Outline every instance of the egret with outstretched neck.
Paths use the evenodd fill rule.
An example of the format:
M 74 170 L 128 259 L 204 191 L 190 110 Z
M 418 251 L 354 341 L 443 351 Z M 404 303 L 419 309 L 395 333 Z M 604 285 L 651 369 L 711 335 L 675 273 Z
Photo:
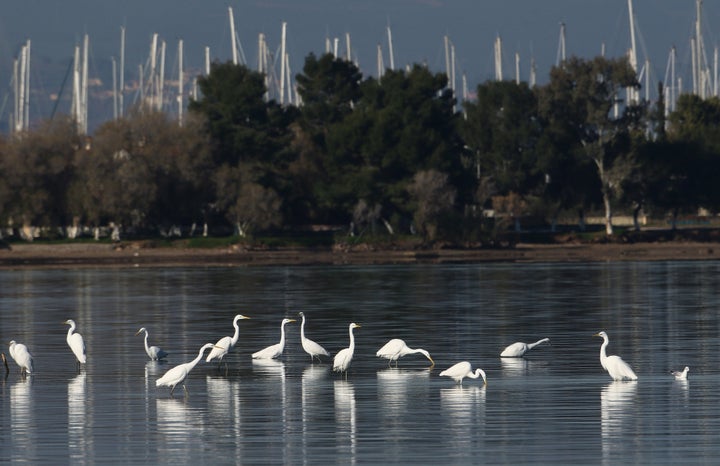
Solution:
M 144 342 L 145 350 L 147 354 L 151 360 L 158 360 L 167 357 L 168 353 L 163 350 L 157 346 L 148 346 L 148 340 L 149 334 L 146 328 L 142 327 L 137 331 L 136 336 L 144 332 Z
M 320 356 L 329 356 L 328 351 L 319 344 L 312 340 L 306 337 L 304 332 L 305 322 L 305 316 L 303 312 L 299 312 L 299 316 L 302 318 L 301 327 L 301 343 L 304 350 L 307 353 L 311 356 L 311 361 L 315 362 L 313 361 L 316 356 L 320 361 Z
M 500 355 L 502 357 L 522 357 L 528 351 L 541 344 L 550 342 L 549 338 L 544 338 L 534 343 L 530 343 L 518 342 L 512 344 L 506 347 Z
M 602 331 L 592 336 L 602 337 L 604 341 L 600 349 L 600 361 L 603 368 L 608 371 L 609 375 L 616 381 L 625 380 L 638 380 L 637 376 L 628 364 L 620 357 L 616 355 L 607 356 L 606 352 L 606 348 L 609 342 L 608 336 L 606 332 Z
M 80 364 L 86 364 L 86 347 L 82 335 L 78 333 L 73 333 L 76 328 L 76 324 L 73 319 L 68 319 L 63 323 L 70 326 L 66 339 L 67 343 L 74 354 L 78 362 L 78 371 L 80 368 Z
M 388 365 L 390 366 L 394 360 L 396 368 L 400 358 L 410 354 L 415 354 L 419 353 L 424 355 L 431 363 L 434 367 L 434 362 L 429 353 L 429 352 L 423 349 L 412 349 L 407 346 L 404 340 L 395 338 L 397 339 L 392 339 L 376 352 L 376 356 L 379 357 L 388 359 Z
M 279 343 L 269 346 L 252 354 L 252 359 L 274 359 L 282 355 L 285 345 L 285 325 L 289 323 L 295 322 L 295 319 L 290 319 L 286 318 L 281 321 L 281 338 Z
M 209 362 L 217 358 L 220 365 L 224 356 L 236 345 L 239 338 L 239 331 L 238 320 L 251 319 L 238 313 L 233 320 L 233 324 L 235 331 L 233 337 L 227 336 L 220 339 L 215 343 L 214 347 L 207 357 L 205 362 Z
M 362 327 L 354 322 L 349 325 L 349 334 L 350 342 L 349 347 L 343 349 L 338 352 L 334 358 L 333 369 L 336 372 L 345 372 L 347 376 L 347 371 L 353 358 L 355 346 L 355 340 L 354 338 L 353 329 Z
M 182 383 L 186 396 L 188 392 L 185 386 L 184 382 L 190 372 L 198 363 L 201 359 L 206 349 L 212 348 L 216 346 L 211 343 L 207 343 L 201 347 L 196 358 L 189 362 L 175 366 L 167 371 L 163 376 L 156 380 L 156 387 L 170 387 L 170 396 L 172 396 L 176 385 Z
M 452 378 L 458 384 L 462 384 L 463 379 L 466 377 L 476 379 L 481 376 L 485 385 L 487 384 L 486 373 L 481 369 L 477 367 L 473 373 L 471 363 L 466 361 L 462 361 L 441 372 L 439 375 Z

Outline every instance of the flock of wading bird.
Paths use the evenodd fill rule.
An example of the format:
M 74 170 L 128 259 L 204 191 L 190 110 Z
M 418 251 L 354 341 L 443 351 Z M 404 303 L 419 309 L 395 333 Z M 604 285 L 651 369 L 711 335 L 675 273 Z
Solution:
M 207 343 L 201 347 L 196 358 L 191 361 L 176 366 L 168 370 L 163 376 L 156 380 L 156 387 L 169 387 L 171 397 L 176 386 L 181 383 L 186 394 L 187 392 L 184 382 L 192 370 L 201 360 L 206 350 L 211 349 L 206 358 L 206 363 L 216 360 L 220 366 L 223 359 L 237 344 L 239 337 L 238 321 L 250 318 L 238 313 L 233 319 L 234 335 L 221 338 L 215 344 Z M 607 356 L 606 351 L 609 340 L 607 333 L 602 331 L 592 336 L 602 337 L 603 342 L 600 348 L 600 361 L 602 366 L 614 380 L 638 380 L 637 376 L 630 366 L 617 355 Z M 388 364 L 396 367 L 400 358 L 410 354 L 423 354 L 431 363 L 431 368 L 435 364 L 428 351 L 421 349 L 412 349 L 401 339 L 394 338 L 376 352 L 377 357 L 388 359 Z M 486 372 L 479 368 L 472 370 L 471 362 L 461 361 L 438 374 L 450 378 L 460 385 L 465 377 L 476 379 L 482 377 L 483 383 L 487 384 Z M 349 324 L 349 346 L 339 351 L 333 358 L 333 370 L 346 375 L 354 355 L 355 343 L 353 330 L 362 326 L 354 322 Z M 19 367 L 23 377 L 33 373 L 33 358 L 26 345 L 11 340 L 9 344 L 9 354 Z M 75 332 L 76 323 L 71 318 L 63 323 L 69 326 L 66 341 L 77 359 L 78 369 L 86 362 L 85 344 L 82 335 Z M 274 359 L 282 356 L 285 346 L 285 325 L 297 320 L 286 318 L 281 321 L 281 336 L 280 341 L 252 354 L 253 359 Z M 310 355 L 312 361 L 330 356 L 327 350 L 319 344 L 305 336 L 305 315 L 300 311 L 301 325 L 301 343 L 304 351 Z M 523 357 L 526 352 L 544 343 L 551 343 L 548 337 L 533 343 L 516 342 L 506 347 L 501 353 L 500 357 L 517 358 Z M 146 353 L 151 360 L 162 360 L 169 354 L 156 346 L 148 346 L 149 332 L 143 327 L 137 331 L 136 336 L 144 333 L 144 344 Z M 685 367 L 683 371 L 670 371 L 677 380 L 685 380 L 690 367 Z M 0 354 L 8 374 L 9 368 L 4 353 Z

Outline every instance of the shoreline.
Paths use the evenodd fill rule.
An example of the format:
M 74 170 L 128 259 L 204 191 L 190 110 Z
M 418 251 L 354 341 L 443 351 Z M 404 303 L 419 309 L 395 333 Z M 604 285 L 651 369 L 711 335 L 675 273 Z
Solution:
M 714 242 L 676 241 L 677 242 L 619 243 L 518 244 L 511 248 L 441 249 L 381 249 L 361 248 L 350 250 L 283 248 L 268 250 L 247 250 L 239 247 L 208 249 L 178 248 L 174 247 L 158 248 L 142 247 L 133 243 L 114 245 L 105 243 L 57 244 L 13 244 L 11 249 L 0 249 L 0 269 L 120 267 L 258 266 L 283 265 L 369 265 L 502 262 L 516 263 L 563 262 L 665 261 L 670 260 L 720 260 L 720 245 Z

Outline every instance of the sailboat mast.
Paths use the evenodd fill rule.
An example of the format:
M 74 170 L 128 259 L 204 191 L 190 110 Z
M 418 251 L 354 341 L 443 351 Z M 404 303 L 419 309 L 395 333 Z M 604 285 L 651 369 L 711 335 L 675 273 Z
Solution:
M 390 68 L 393 72 L 395 70 L 394 55 L 393 47 L 392 34 L 390 26 L 388 24 L 387 29 L 388 44 L 389 52 Z
M 638 65 L 637 60 L 636 43 L 635 26 L 634 15 L 633 0 L 627 0 L 628 6 L 630 30 L 631 48 L 629 52 L 629 58 L 630 64 L 636 76 L 638 71 L 637 67 Z M 637 103 L 637 93 L 633 88 L 628 88 L 628 99 L 629 103 Z
M 178 122 L 179 126 L 183 126 L 184 93 L 184 66 L 183 62 L 184 48 L 184 44 L 181 38 L 178 43 L 178 111 Z
M 280 90 L 280 105 L 284 105 L 285 83 L 285 76 L 286 68 L 285 70 L 286 61 L 285 63 L 286 47 L 286 22 L 282 22 L 281 43 L 281 54 L 280 58 L 281 62 Z
M 124 94 L 125 86 L 124 82 L 125 78 L 124 76 L 125 62 L 125 27 L 121 27 L 120 55 L 119 85 L 118 106 L 118 114 L 121 118 L 124 114 Z
M 238 55 L 236 37 L 235 24 L 232 6 L 228 6 L 228 11 L 230 26 L 231 45 L 232 51 L 232 61 L 234 65 L 238 65 Z

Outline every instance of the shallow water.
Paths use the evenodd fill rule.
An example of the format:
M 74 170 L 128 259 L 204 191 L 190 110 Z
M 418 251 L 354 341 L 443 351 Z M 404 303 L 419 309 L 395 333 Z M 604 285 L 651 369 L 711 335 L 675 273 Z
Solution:
M 24 342 L 34 354 L 36 372 L 24 380 L 11 361 L 11 374 L 0 382 L 2 426 L 0 462 L 35 464 L 89 463 L 386 464 L 456 464 L 501 463 L 524 464 L 716 463 L 720 460 L 718 403 L 719 263 L 706 261 L 590 264 L 502 264 L 401 266 L 38 270 L 0 271 L 0 339 Z M 282 360 L 262 363 L 251 360 L 250 354 L 279 340 L 282 317 L 296 318 L 300 310 L 307 314 L 306 334 L 333 353 L 348 345 L 348 324 L 357 321 L 355 356 L 347 377 L 332 373 L 329 360 L 314 365 L 299 345 L 299 322 L 287 325 L 287 345 Z M 239 312 L 252 318 L 240 321 L 240 341 L 221 366 L 200 362 L 186 381 L 188 393 L 155 388 L 155 380 L 174 365 L 192 360 L 202 345 L 233 333 L 232 317 Z M 620 354 L 638 373 L 638 382 L 613 382 L 600 366 L 597 354 L 602 340 L 591 335 L 605 329 L 610 337 L 609 354 Z M 403 338 L 410 346 L 427 349 L 437 364 L 432 368 L 422 355 L 408 355 L 393 369 L 373 354 L 390 338 Z M 460 387 L 438 373 L 462 359 L 486 370 L 489 384 L 467 378 Z M 79 373 L 65 340 L 68 318 L 75 319 L 87 345 L 88 362 Z M 535 341 L 545 336 L 552 340 L 517 360 L 499 359 L 503 347 L 515 341 Z M 170 352 L 167 362 L 149 362 L 137 329 L 148 327 L 151 342 Z M 675 381 L 668 370 L 691 366 L 688 382 Z

